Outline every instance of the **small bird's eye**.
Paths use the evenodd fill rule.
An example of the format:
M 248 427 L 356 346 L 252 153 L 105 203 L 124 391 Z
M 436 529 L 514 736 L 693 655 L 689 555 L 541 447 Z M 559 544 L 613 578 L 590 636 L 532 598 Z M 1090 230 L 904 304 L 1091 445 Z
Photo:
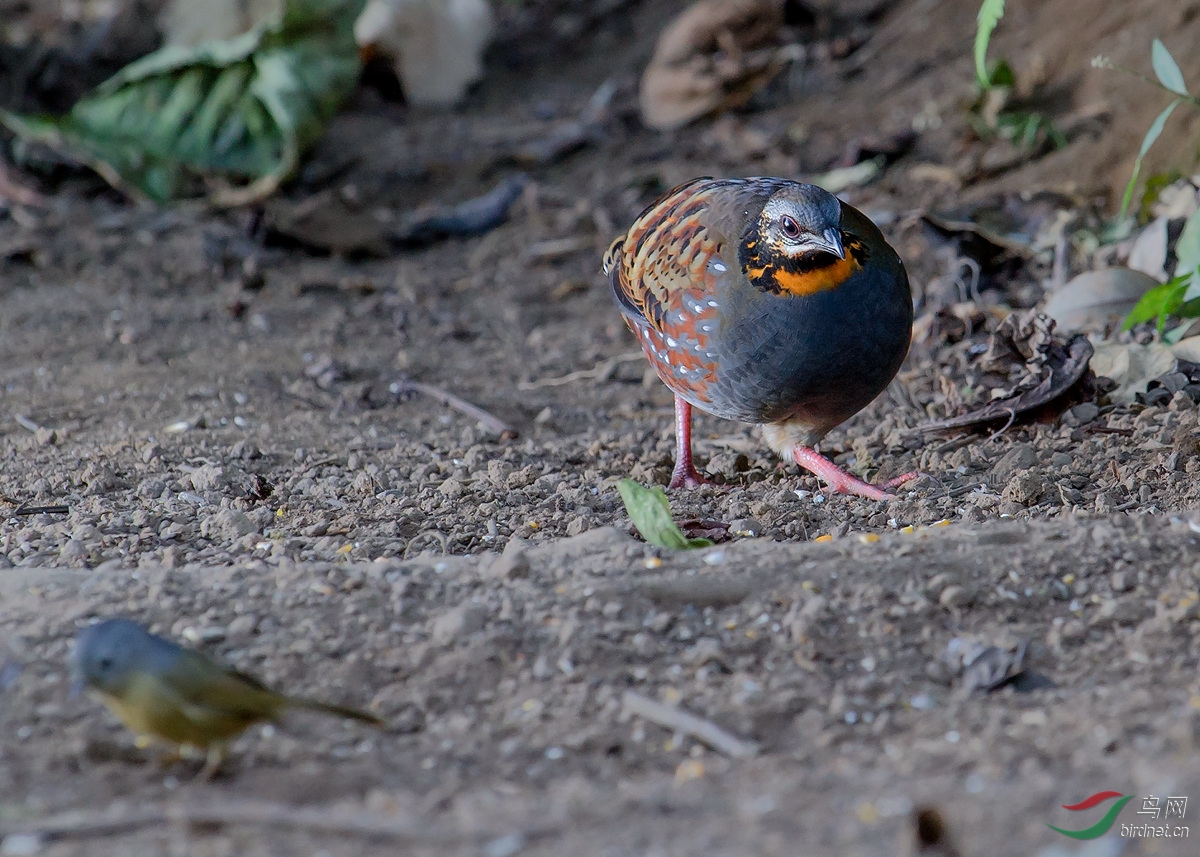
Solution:
M 99 659 L 98 664 L 99 668 L 103 671 L 109 670 L 113 665 L 113 659 L 106 657 L 102 657 L 104 658 Z
M 796 220 L 790 216 L 784 215 L 779 223 L 784 236 L 790 239 L 795 239 L 800 236 L 801 230 L 800 226 Z

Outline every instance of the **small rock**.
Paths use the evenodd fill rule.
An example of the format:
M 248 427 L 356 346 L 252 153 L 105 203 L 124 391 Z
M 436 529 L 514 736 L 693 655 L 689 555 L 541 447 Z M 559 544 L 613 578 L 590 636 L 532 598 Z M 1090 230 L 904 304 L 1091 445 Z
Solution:
M 1069 454 L 1059 452 L 1055 452 L 1051 457 L 1050 463 L 1052 467 L 1058 468 L 1069 467 L 1074 463 L 1075 459 Z
M 974 594 L 965 587 L 957 585 L 951 585 L 944 588 L 938 599 L 940 605 L 949 609 L 959 609 L 970 605 L 974 599 Z
M 711 475 L 722 475 L 732 478 L 751 469 L 749 459 L 745 453 L 723 452 L 712 456 L 706 466 L 706 471 Z
M 54 429 L 43 427 L 38 427 L 35 432 L 35 440 L 38 445 L 42 446 L 53 445 L 57 443 L 58 439 L 58 435 Z
M 509 474 L 506 479 L 506 487 L 510 489 L 517 489 L 526 487 L 531 484 L 541 475 L 539 470 L 531 464 L 518 471 L 515 471 Z
M 437 490 L 442 494 L 448 497 L 455 498 L 460 496 L 466 492 L 462 482 L 454 477 L 451 477 L 444 480 Z
M 497 579 L 508 580 L 528 577 L 531 571 L 531 566 L 527 555 L 525 539 L 513 538 L 508 543 L 502 553 L 491 562 L 487 568 L 487 575 Z
M 258 627 L 259 618 L 256 614 L 247 613 L 236 617 L 230 623 L 228 627 L 228 635 L 233 638 L 242 638 L 251 636 Z
M 1128 573 L 1123 571 L 1113 572 L 1110 578 L 1111 591 L 1119 593 L 1128 591 L 1133 588 L 1133 584 L 1129 577 Z
M 1017 444 L 1000 458 L 993 467 L 992 471 L 996 484 L 1007 484 L 1017 472 L 1035 467 L 1038 463 L 1037 455 L 1032 446 L 1028 444 Z
M 351 492 L 359 496 L 373 496 L 379 492 L 380 487 L 376 480 L 369 474 L 365 471 L 359 471 L 355 477 L 351 485 Z
M 1044 481 L 1038 476 L 1032 472 L 1027 471 L 1015 475 L 1011 478 L 1002 493 L 1002 499 L 1028 506 L 1038 502 L 1041 498 L 1045 489 Z
M 213 491 L 219 491 L 227 485 L 227 479 L 224 468 L 214 464 L 207 464 L 192 472 L 188 477 L 187 481 L 193 490 L 200 492 Z
M 950 576 L 943 572 L 934 575 L 925 583 L 925 592 L 928 597 L 937 599 L 950 583 Z
M 1075 427 L 1084 425 L 1093 422 L 1099 415 L 1100 411 L 1098 406 L 1090 402 L 1084 402 L 1068 410 L 1064 416 L 1064 421 L 1068 425 Z
M 1079 619 L 1068 619 L 1064 623 L 1054 625 L 1046 636 L 1046 642 L 1052 648 L 1061 649 L 1070 643 L 1077 643 L 1083 640 L 1087 630 Z
M 729 528 L 729 533 L 733 535 L 747 537 L 756 537 L 761 535 L 765 529 L 764 525 L 756 519 L 752 518 L 740 518 L 731 522 Z
M 483 605 L 475 603 L 465 603 L 457 606 L 433 620 L 430 629 L 431 641 L 437 645 L 446 646 L 460 638 L 475 633 L 484 627 L 488 612 Z
M 243 439 L 234 444 L 230 449 L 230 457 L 246 460 L 251 460 L 260 458 L 263 455 L 257 445 L 252 441 Z
M 500 460 L 492 460 L 487 463 L 487 472 L 489 481 L 497 488 L 502 488 L 507 486 L 507 481 L 514 468 L 510 463 Z
M 1128 626 L 1136 624 L 1146 617 L 1149 610 L 1143 603 L 1131 598 L 1119 599 L 1112 598 L 1101 600 L 1099 607 L 1092 616 L 1088 623 L 1092 627 L 1098 627 L 1103 628 L 1115 625 Z
M 160 498 L 168 486 L 164 480 L 155 478 L 148 478 L 141 481 L 138 485 L 136 490 L 139 497 L 144 499 L 151 500 Z
M 724 670 L 729 669 L 723 653 L 720 641 L 714 638 L 706 637 L 700 639 L 683 653 L 682 658 L 683 662 L 695 668 L 699 667 L 712 662 Z
M 203 521 L 200 528 L 202 536 L 212 539 L 218 539 L 228 542 L 235 541 L 241 537 L 257 531 L 257 526 L 245 513 L 232 509 L 222 509 Z
M 71 567 L 84 567 L 89 559 L 89 553 L 85 545 L 81 542 L 71 537 L 61 548 L 59 554 L 60 561 Z

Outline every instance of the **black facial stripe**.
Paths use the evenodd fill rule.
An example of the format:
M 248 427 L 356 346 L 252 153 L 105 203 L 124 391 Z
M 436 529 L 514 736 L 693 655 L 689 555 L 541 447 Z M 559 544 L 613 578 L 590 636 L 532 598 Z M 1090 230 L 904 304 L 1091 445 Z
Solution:
M 838 257 L 823 251 L 815 251 L 797 256 L 790 256 L 778 251 L 776 245 L 767 242 L 765 248 L 760 244 L 756 231 L 749 231 L 739 246 L 738 256 L 739 262 L 749 281 L 758 288 L 773 294 L 783 294 L 775 275 L 780 270 L 793 274 L 805 274 L 836 264 Z M 844 250 L 860 268 L 865 264 L 868 255 L 866 249 L 858 239 L 844 232 L 842 238 Z M 761 274 L 751 276 L 760 270 Z
M 792 256 L 781 254 L 773 259 L 771 267 L 777 267 L 787 272 L 797 274 L 804 274 L 836 264 L 839 260 L 836 256 L 825 251 L 810 251 L 797 256 Z

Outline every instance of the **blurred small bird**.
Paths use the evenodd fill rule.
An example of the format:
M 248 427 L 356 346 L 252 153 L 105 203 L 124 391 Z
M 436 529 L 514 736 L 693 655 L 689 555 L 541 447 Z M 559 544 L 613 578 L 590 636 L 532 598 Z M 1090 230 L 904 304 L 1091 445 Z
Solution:
M 869 218 L 819 187 L 779 178 L 760 177 L 741 179 L 698 178 L 672 189 L 651 205 L 609 249 L 603 263 L 617 305 L 657 374 L 675 395 L 677 456 L 670 487 L 705 483 L 691 461 L 691 407 L 723 418 L 762 425 L 765 439 L 775 451 L 815 474 L 834 490 L 879 500 L 890 498 L 889 490 L 920 475 L 909 472 L 879 487 L 844 472 L 812 447 L 833 428 L 862 409 L 888 385 L 904 360 L 911 336 L 913 308 L 907 275 L 901 260 Z
M 89 626 L 78 636 L 70 666 L 76 689 L 92 688 L 119 719 L 138 736 L 140 747 L 156 738 L 182 749 L 195 748 L 206 753 L 206 763 L 199 776 L 211 779 L 223 762 L 228 742 L 253 723 L 274 722 L 289 708 L 312 710 L 383 726 L 383 721 L 373 715 L 350 708 L 281 694 L 268 688 L 258 680 L 219 663 L 198 651 L 184 648 L 151 633 L 129 619 L 115 618 Z

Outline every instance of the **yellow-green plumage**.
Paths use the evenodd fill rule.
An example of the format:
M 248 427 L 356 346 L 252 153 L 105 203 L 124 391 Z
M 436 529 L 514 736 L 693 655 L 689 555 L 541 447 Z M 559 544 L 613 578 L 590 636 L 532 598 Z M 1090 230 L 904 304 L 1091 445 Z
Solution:
M 154 635 L 127 619 L 113 619 L 86 628 L 77 641 L 72 665 L 77 681 L 94 690 L 114 713 L 135 734 L 205 751 L 210 755 L 204 772 L 212 774 L 220 763 L 226 743 L 254 723 L 276 721 L 287 708 L 301 708 L 354 719 L 381 726 L 380 718 L 354 709 L 277 693 L 250 676 L 232 669 L 194 650 L 186 649 Z

